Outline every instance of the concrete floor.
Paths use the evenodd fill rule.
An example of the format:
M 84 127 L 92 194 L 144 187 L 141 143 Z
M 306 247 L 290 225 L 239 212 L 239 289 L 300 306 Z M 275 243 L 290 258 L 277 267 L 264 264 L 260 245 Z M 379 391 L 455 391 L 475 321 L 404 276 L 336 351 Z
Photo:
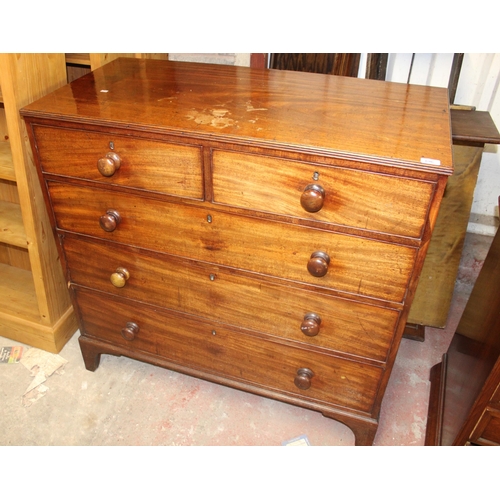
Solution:
M 100 367 L 94 373 L 84 370 L 76 333 L 59 355 L 62 360 L 54 355 L 47 356 L 49 362 L 60 361 L 64 364 L 26 397 L 26 391 L 35 378 L 24 364 L 0 364 L 0 391 L 2 402 L 0 417 L 0 446 L 76 445 L 209 446 L 280 446 L 283 442 L 305 435 L 311 446 L 353 446 L 353 434 L 347 427 L 318 413 L 193 378 L 122 357 L 102 355 Z M 374 445 L 379 446 L 418 446 L 424 443 L 429 391 L 429 369 L 440 360 L 448 346 L 491 241 L 491 237 L 468 234 L 447 327 L 443 330 L 427 328 L 425 343 L 403 339 L 382 408 L 379 428 Z M 0 347 L 15 345 L 10 339 L 0 337 Z

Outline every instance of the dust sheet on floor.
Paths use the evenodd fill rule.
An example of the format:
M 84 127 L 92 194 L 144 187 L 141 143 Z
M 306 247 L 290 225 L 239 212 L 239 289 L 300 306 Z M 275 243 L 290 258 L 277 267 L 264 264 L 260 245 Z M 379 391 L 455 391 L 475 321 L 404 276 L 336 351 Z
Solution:
M 36 348 L 28 348 L 26 349 L 22 346 L 13 346 L 0 348 L 0 363 L 20 364 L 30 371 L 30 374 L 33 379 L 22 396 L 22 405 L 26 407 L 31 405 L 46 394 L 49 389 L 45 382 L 54 374 L 63 375 L 67 360 L 57 354 L 53 354 Z

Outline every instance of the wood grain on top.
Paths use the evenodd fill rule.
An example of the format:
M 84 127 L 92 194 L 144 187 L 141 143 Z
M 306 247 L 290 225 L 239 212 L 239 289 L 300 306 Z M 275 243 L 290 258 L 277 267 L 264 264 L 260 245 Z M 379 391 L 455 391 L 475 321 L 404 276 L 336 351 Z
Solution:
M 264 70 L 244 67 L 126 58 L 120 58 L 78 79 L 23 109 L 22 114 L 99 124 L 106 124 L 129 128 L 164 131 L 182 136 L 187 133 L 198 138 L 256 144 L 354 158 L 366 158 L 380 161 L 389 160 L 407 166 L 450 173 L 452 169 L 450 114 L 446 89 L 336 76 L 277 70 Z

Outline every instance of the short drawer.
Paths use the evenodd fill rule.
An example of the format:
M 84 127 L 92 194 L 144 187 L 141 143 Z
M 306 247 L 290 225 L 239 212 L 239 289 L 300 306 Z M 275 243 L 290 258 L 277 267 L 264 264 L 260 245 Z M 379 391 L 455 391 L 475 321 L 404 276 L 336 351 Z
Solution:
M 414 248 L 262 219 L 217 212 L 210 206 L 203 207 L 170 203 L 138 196 L 53 182 L 49 182 L 48 186 L 58 228 L 169 254 L 267 275 L 359 295 L 400 302 L 404 300 L 417 250 Z M 111 212 L 110 219 L 117 221 L 109 232 L 100 227 L 101 217 Z
M 365 230 L 417 238 L 421 237 L 434 188 L 434 183 L 337 167 L 330 167 L 276 158 L 214 150 L 213 155 L 213 181 L 214 201 L 221 204 L 324 222 Z
M 63 244 L 72 283 L 162 307 L 282 338 L 295 342 L 384 362 L 387 357 L 399 312 L 283 285 L 255 278 L 248 274 L 237 274 L 223 267 L 208 265 L 166 255 L 154 254 L 134 248 L 66 235 Z M 89 260 L 89 255 L 97 256 Z
M 34 131 L 41 167 L 44 172 L 144 190 L 148 190 L 186 198 L 203 199 L 204 194 L 203 185 L 202 153 L 200 147 L 179 145 L 152 140 L 139 139 L 104 133 L 98 133 L 81 130 L 64 129 L 42 126 L 35 126 Z M 118 157 L 109 156 L 111 152 Z
M 128 301 L 118 300 L 92 292 L 76 289 L 76 297 L 82 320 L 82 334 L 98 338 L 129 350 L 153 354 L 171 362 L 230 380 L 248 383 L 256 387 L 274 391 L 312 401 L 322 402 L 369 413 L 375 400 L 382 372 L 381 368 L 263 340 L 258 336 L 234 331 L 218 323 L 199 321 L 189 316 L 173 315 L 163 310 Z M 307 369 L 313 374 L 309 380 L 308 372 L 298 372 L 302 369 Z M 302 389 L 295 384 L 296 379 Z

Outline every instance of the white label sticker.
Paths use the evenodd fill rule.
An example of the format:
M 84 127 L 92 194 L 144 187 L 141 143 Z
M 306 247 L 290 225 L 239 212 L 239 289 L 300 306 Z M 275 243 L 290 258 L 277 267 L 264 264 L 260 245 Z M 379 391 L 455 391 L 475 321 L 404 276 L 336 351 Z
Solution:
M 422 157 L 421 158 L 421 163 L 432 165 L 436 165 L 437 166 L 441 165 L 441 164 L 440 160 L 430 158 Z

